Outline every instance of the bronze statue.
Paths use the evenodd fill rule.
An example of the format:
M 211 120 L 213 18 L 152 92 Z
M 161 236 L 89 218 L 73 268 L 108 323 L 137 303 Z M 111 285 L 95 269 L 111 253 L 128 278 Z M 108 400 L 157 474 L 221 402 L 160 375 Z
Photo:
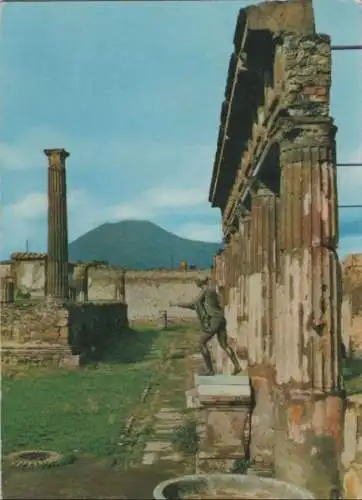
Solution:
M 240 365 L 233 350 L 228 343 L 226 328 L 226 321 L 222 307 L 215 286 L 211 284 L 210 279 L 196 279 L 196 284 L 201 290 L 199 294 L 194 301 L 187 303 L 169 303 L 170 307 L 180 307 L 195 310 L 201 325 L 202 331 L 199 341 L 200 350 L 203 357 L 207 372 L 206 375 L 213 375 L 214 371 L 210 352 L 207 343 L 216 335 L 220 346 L 226 353 L 234 365 L 233 375 L 240 373 L 241 369 Z

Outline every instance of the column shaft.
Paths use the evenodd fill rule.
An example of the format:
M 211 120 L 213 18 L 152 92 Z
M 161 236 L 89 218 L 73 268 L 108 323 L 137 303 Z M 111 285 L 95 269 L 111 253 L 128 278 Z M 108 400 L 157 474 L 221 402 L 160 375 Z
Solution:
M 333 126 L 316 126 L 304 129 L 302 125 L 298 130 L 299 144 L 284 140 L 281 144 L 281 205 L 280 242 L 281 258 L 277 300 L 278 304 L 276 340 L 276 422 L 275 454 L 276 458 L 276 477 L 306 487 L 315 493 L 316 498 L 330 498 L 331 491 L 339 488 L 339 459 L 342 448 L 342 439 L 344 396 L 341 374 L 341 287 L 338 258 L 336 251 L 338 236 L 338 220 L 334 132 Z
M 337 222 L 338 218 L 337 205 L 336 172 L 334 162 L 334 151 L 332 145 L 328 147 L 308 147 L 283 151 L 281 157 L 282 166 L 281 221 L 280 227 L 281 271 L 278 287 L 279 300 L 277 348 L 276 355 L 277 380 L 279 384 L 294 382 L 303 384 L 307 387 L 326 391 L 340 389 L 341 378 L 340 367 L 340 351 L 341 335 L 340 324 L 341 302 L 341 285 L 338 278 L 339 263 L 336 251 L 338 236 Z
M 259 182 L 253 193 L 252 198 L 251 221 L 250 265 L 249 288 L 250 292 L 249 303 L 249 337 L 248 342 L 249 362 L 251 366 L 265 363 L 269 365 L 274 363 L 274 337 L 273 339 L 275 308 L 275 289 L 277 258 L 276 250 L 277 228 L 277 206 L 278 202 L 276 194 L 269 189 L 263 184 Z
M 253 464 L 252 469 L 255 473 L 272 476 L 274 472 L 274 390 L 275 386 L 274 355 L 274 347 L 275 289 L 277 264 L 276 243 L 277 235 L 278 197 L 264 184 L 257 180 L 252 190 L 251 227 L 250 260 L 249 291 L 250 295 L 249 306 L 248 354 L 251 383 L 253 389 L 255 405 L 252 414 L 250 456 Z
M 68 286 L 68 235 L 67 212 L 67 199 L 66 182 L 65 159 L 69 154 L 64 150 L 45 150 L 45 153 L 48 157 L 49 162 L 48 173 L 48 245 L 47 268 L 47 296 L 57 298 L 68 298 L 69 293 Z
M 242 360 L 247 361 L 248 357 L 247 353 L 248 349 L 249 314 L 249 283 L 250 261 L 250 234 L 251 220 L 250 216 L 244 216 L 239 219 L 239 246 L 238 250 L 239 254 L 239 268 L 238 285 L 239 292 L 238 315 L 238 339 L 237 348 L 238 354 Z

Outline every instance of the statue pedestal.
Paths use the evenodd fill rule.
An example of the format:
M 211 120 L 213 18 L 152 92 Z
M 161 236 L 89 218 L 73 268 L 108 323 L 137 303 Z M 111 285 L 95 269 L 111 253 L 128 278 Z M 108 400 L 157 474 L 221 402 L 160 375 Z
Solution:
M 251 391 L 249 377 L 245 376 L 215 375 L 217 376 L 195 376 L 195 388 L 191 399 L 194 405 L 198 407 L 199 434 L 200 438 L 199 449 L 196 460 L 196 473 L 206 473 L 214 471 L 225 472 L 230 472 L 235 468 L 237 463 L 246 459 L 250 435 Z

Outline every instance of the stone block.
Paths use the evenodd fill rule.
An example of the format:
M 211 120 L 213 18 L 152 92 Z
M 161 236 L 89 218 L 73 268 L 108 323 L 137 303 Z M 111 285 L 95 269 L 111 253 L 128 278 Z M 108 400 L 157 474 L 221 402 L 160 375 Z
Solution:
M 236 463 L 244 458 L 244 455 L 235 455 L 234 457 L 226 456 L 215 456 L 204 454 L 198 454 L 196 458 L 196 462 L 195 466 L 197 474 L 222 473 L 228 473 L 232 472 L 234 468 Z
M 216 375 L 214 376 L 195 376 L 195 385 L 200 403 L 204 405 L 231 404 L 243 404 L 244 401 L 248 406 L 251 396 L 251 390 L 249 377 L 241 375 L 237 376 L 225 375 Z
M 199 433 L 200 439 L 199 451 L 197 457 L 197 469 L 201 472 L 209 472 L 218 470 L 231 471 L 236 460 L 245 459 L 249 437 L 251 406 L 251 391 L 249 378 L 245 376 L 216 375 L 207 377 L 195 376 L 195 392 L 192 397 L 197 397 L 200 407 L 198 412 L 199 428 L 204 430 Z
M 248 422 L 249 413 L 245 408 L 241 408 L 237 406 L 225 406 L 218 408 L 209 408 L 202 410 L 202 417 L 205 424 L 205 440 L 200 445 L 200 449 L 207 452 L 213 451 L 218 455 L 233 453 L 237 453 L 239 455 L 243 455 L 245 446 L 244 439 L 244 429 Z
M 74 369 L 79 368 L 80 364 L 80 356 L 78 355 L 68 355 L 61 359 L 59 366 L 63 368 L 72 369 Z

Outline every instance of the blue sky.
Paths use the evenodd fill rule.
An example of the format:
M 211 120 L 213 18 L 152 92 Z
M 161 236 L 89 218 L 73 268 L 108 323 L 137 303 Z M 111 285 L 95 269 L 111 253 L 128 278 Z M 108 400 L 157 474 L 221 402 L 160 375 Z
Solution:
M 1 133 L 0 154 L 2 209 L 0 258 L 7 258 L 11 251 L 24 250 L 27 238 L 32 251 L 46 251 L 46 158 L 42 152 L 44 148 L 65 147 L 71 154 L 67 162 L 69 201 L 69 235 L 71 240 L 103 222 L 137 218 L 151 220 L 176 234 L 194 239 L 213 241 L 221 238 L 219 210 L 210 208 L 207 197 L 217 137 L 220 110 L 237 14 L 239 8 L 259 2 L 221 0 L 217 2 L 98 2 L 16 3 L 3 6 L 0 30 Z M 334 52 L 333 67 L 332 111 L 338 127 L 338 161 L 362 161 L 362 52 Z M 334 45 L 362 43 L 362 7 L 353 0 L 314 0 L 318 32 L 331 34 Z M 362 251 L 362 209 L 341 210 L 341 254 Z M 362 185 L 362 168 L 340 170 L 339 178 L 340 204 L 359 204 Z

